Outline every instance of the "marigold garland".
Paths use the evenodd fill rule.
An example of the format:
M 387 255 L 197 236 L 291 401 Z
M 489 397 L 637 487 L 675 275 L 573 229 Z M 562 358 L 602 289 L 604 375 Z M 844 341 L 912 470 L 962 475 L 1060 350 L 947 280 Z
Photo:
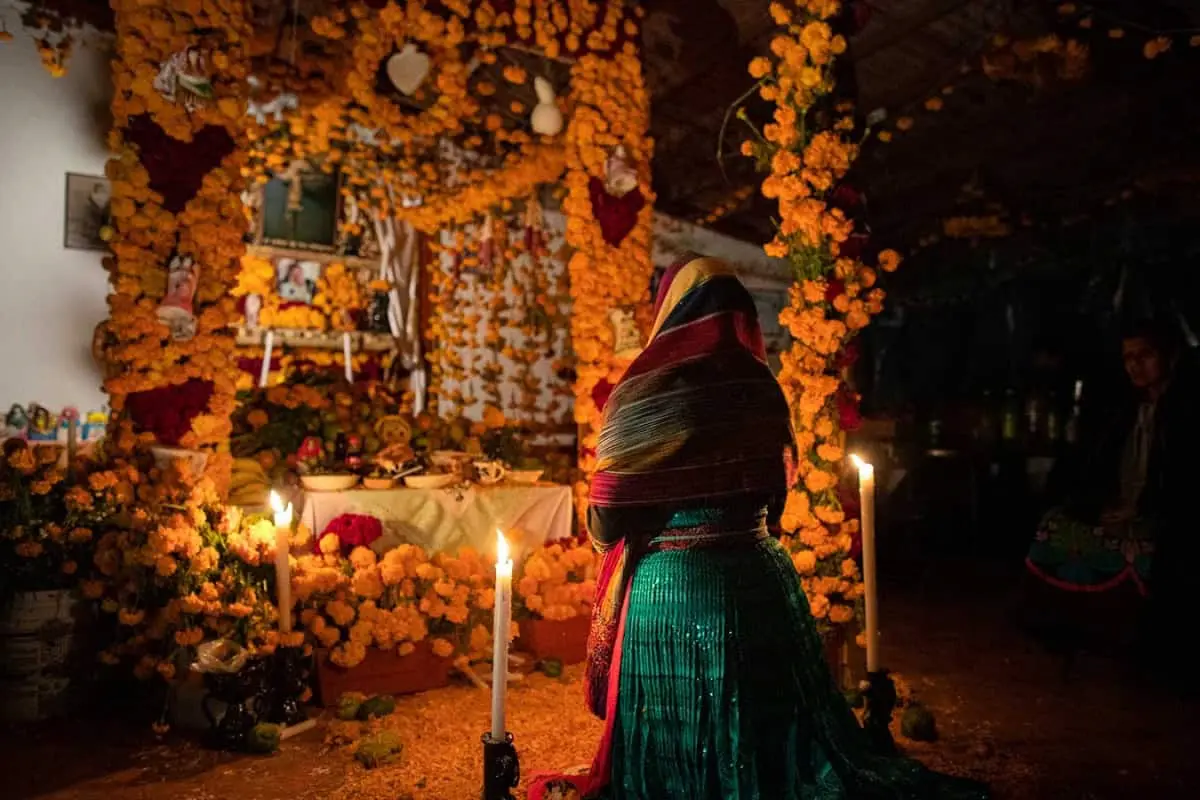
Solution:
M 594 451 L 599 435 L 601 412 L 593 398 L 593 391 L 601 381 L 617 382 L 630 362 L 614 355 L 614 332 L 609 321 L 612 310 L 627 306 L 636 308 L 643 331 L 650 328 L 648 294 L 653 268 L 651 253 L 652 203 L 649 164 L 653 142 L 648 138 L 649 106 L 640 60 L 634 47 L 630 45 L 611 57 L 584 55 L 572 67 L 572 97 L 575 107 L 567 129 L 568 156 L 564 208 L 567 218 L 566 241 L 576 250 L 569 263 L 570 287 L 572 298 L 571 335 L 576 357 L 575 418 L 580 430 L 580 471 L 586 476 L 595 469 Z M 617 145 L 624 145 L 638 173 L 640 189 L 647 201 L 639 213 L 635 227 L 616 248 L 605 242 L 589 196 L 589 180 L 604 179 L 607 159 Z M 585 515 L 588 483 L 584 480 L 576 485 L 577 511 Z
M 876 270 L 843 253 L 855 226 L 831 201 L 831 192 L 839 185 L 859 151 L 850 137 L 855 123 L 843 107 L 827 129 L 817 129 L 815 107 L 833 91 L 832 63 L 846 48 L 845 38 L 835 34 L 828 21 L 842 11 L 838 0 L 808 0 L 804 2 L 772 2 L 770 12 L 781 29 L 770 45 L 774 58 L 755 58 L 749 73 L 760 81 L 760 95 L 775 104 L 774 119 L 742 150 L 770 170 L 762 192 L 779 203 L 780 220 L 776 236 L 765 248 L 769 255 L 788 258 L 797 277 L 779 321 L 795 337 L 791 351 L 783 353 L 779 380 L 790 403 L 800 456 L 797 482 L 790 492 L 781 524 L 789 535 L 784 537 L 815 616 L 822 625 L 852 622 L 862 591 L 856 564 L 847 557 L 859 522 L 845 519 L 837 494 L 839 464 L 845 455 L 839 421 L 839 405 L 857 401 L 847 395 L 841 374 L 847 362 L 847 345 L 882 307 L 883 291 L 876 287 Z M 886 250 L 878 255 L 878 267 L 888 272 L 898 267 L 899 254 Z
M 245 82 L 249 68 L 243 44 L 250 34 L 247 3 L 190 3 L 186 8 L 156 0 L 115 0 L 116 50 L 113 62 L 114 94 L 112 105 L 115 124 L 109 141 L 116 154 L 105 170 L 112 182 L 113 255 L 105 260 L 111 282 L 109 330 L 115 341 L 106 355 L 113 370 L 105 385 L 115 416 L 122 414 L 128 394 L 195 379 L 210 382 L 214 388 L 206 413 L 196 417 L 181 444 L 189 448 L 218 448 L 229 436 L 237 375 L 233 363 L 234 338 L 229 326 L 237 314 L 229 292 L 239 274 L 244 216 L 240 200 Z M 145 130 L 157 126 L 183 155 L 182 142 L 194 142 L 198 133 L 222 128 L 234 142 L 231 152 L 197 181 L 199 189 L 177 214 L 166 209 L 164 196 L 151 188 L 153 178 L 145 162 L 164 158 L 162 153 L 140 152 L 129 133 L 136 118 Z M 194 259 L 200 273 L 193 303 L 197 324 L 194 338 L 174 341 L 155 311 L 166 290 L 167 262 L 173 252 Z M 163 96 L 154 85 L 154 78 L 170 57 L 191 47 L 201 49 L 211 70 L 214 98 L 192 110 Z M 219 487 L 228 483 L 229 457 L 213 454 L 208 466 Z M 200 168 L 190 163 L 171 165 L 178 172 Z

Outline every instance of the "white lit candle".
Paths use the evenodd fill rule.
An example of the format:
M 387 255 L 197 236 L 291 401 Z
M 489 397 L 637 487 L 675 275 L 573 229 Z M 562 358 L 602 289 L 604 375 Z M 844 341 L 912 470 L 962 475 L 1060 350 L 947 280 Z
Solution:
M 354 380 L 351 356 L 351 338 L 349 332 L 343 332 L 343 339 L 344 371 L 347 383 L 353 383 Z
M 279 615 L 279 626 L 281 633 L 290 633 L 292 628 L 292 610 L 290 572 L 290 539 L 293 510 L 291 502 L 284 508 L 282 500 L 273 489 L 270 493 L 270 504 L 274 512 L 274 522 L 276 530 L 276 559 L 277 603 Z
M 864 600 L 865 612 L 867 671 L 871 673 L 880 671 L 876 553 L 875 546 L 875 480 L 873 466 L 856 455 L 850 456 L 859 473 L 861 513 L 861 534 L 865 596 Z
M 273 331 L 269 330 L 265 333 L 264 342 L 264 355 L 260 371 L 259 382 L 258 384 L 260 388 L 266 388 L 268 381 L 273 351 L 274 338 Z
M 507 543 L 502 533 L 497 532 L 497 552 L 495 598 L 494 606 L 492 708 L 491 738 L 495 741 L 502 741 L 506 734 L 505 717 L 508 668 L 509 635 L 511 624 L 513 563 L 509 555 Z

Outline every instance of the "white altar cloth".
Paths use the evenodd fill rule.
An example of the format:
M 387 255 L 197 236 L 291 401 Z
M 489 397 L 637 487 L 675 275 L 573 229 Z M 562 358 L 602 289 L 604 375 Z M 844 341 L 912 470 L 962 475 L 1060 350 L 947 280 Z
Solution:
M 344 513 L 364 514 L 376 517 L 383 524 L 383 536 L 371 546 L 379 553 L 403 543 L 418 545 L 430 553 L 441 551 L 453 552 L 466 545 L 485 553 L 494 553 L 497 529 L 504 533 L 515 554 L 527 553 L 547 542 L 570 537 L 573 532 L 572 492 L 570 487 L 561 485 L 501 486 L 494 487 L 473 486 L 463 489 L 424 490 L 418 489 L 366 490 L 359 489 L 336 492 L 307 492 L 304 497 L 301 519 L 318 538 L 330 521 Z

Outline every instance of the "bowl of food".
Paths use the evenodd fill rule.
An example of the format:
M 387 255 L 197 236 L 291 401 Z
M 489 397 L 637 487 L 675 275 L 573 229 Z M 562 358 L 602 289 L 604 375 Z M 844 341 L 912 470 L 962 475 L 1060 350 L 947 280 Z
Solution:
M 316 492 L 331 492 L 348 490 L 356 486 L 359 481 L 358 476 L 353 474 L 323 474 L 319 475 L 303 475 L 300 479 L 302 485 L 306 490 Z
M 465 465 L 470 463 L 474 460 L 469 454 L 458 451 L 435 451 L 429 455 L 429 462 L 435 467 L 445 470 L 455 470 L 460 469 Z
M 411 475 L 403 479 L 407 488 L 416 489 L 434 490 L 447 488 L 453 485 L 457 481 L 457 476 L 453 474 L 423 474 L 419 475 Z
M 363 485 L 365 489 L 372 490 L 385 490 L 394 488 L 396 484 L 396 479 L 391 476 L 368 476 L 363 479 Z
M 537 483 L 543 476 L 545 470 L 539 469 L 526 469 L 524 470 L 513 470 L 507 473 L 507 479 L 514 483 L 526 485 L 532 485 Z

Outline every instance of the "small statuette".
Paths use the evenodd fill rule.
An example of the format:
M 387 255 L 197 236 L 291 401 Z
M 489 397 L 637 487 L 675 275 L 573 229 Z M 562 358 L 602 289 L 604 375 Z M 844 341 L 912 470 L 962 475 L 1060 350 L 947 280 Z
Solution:
M 182 101 L 187 111 L 193 111 L 214 97 L 214 91 L 208 71 L 207 58 L 201 49 L 193 47 L 189 47 L 184 50 L 175 53 L 162 65 L 158 74 L 153 83 L 154 88 L 168 101 L 174 103 Z
M 194 337 L 196 330 L 196 321 L 193 311 L 193 300 L 198 282 L 198 271 L 191 257 L 175 254 L 169 261 L 167 291 L 157 310 L 157 316 L 170 330 L 171 339 L 178 341 L 187 341 Z
M 632 309 L 627 307 L 612 309 L 609 315 L 614 334 L 614 353 L 619 358 L 627 358 L 634 357 L 640 353 L 642 349 L 641 333 L 639 329 Z
M 550 82 L 541 76 L 534 78 L 534 86 L 538 101 L 531 114 L 530 121 L 533 131 L 538 134 L 546 136 L 555 136 L 562 130 L 564 121 L 562 113 L 556 104 L 556 94 Z

